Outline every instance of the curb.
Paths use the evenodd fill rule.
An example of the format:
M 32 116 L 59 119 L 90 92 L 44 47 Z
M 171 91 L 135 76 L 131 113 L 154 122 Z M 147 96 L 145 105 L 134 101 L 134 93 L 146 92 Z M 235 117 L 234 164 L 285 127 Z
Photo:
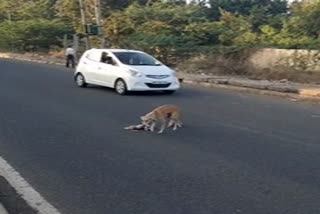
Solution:
M 216 77 L 213 77 L 209 78 L 198 78 L 194 79 L 186 78 L 184 82 L 186 83 L 195 84 L 202 84 L 210 86 L 211 85 L 226 85 L 239 87 L 244 88 L 248 88 L 262 90 L 273 91 L 277 92 L 288 93 L 299 94 L 300 92 L 298 88 L 293 86 L 287 85 L 281 84 L 283 83 L 264 81 L 259 81 L 259 82 L 251 80 L 245 79 L 241 79 L 221 77 L 222 78 Z
M 320 104 L 320 99 L 319 95 L 317 96 L 313 96 L 301 94 L 299 90 L 294 93 L 290 92 L 276 91 L 269 90 L 267 89 L 238 86 L 233 85 L 224 83 L 217 83 L 201 82 L 188 79 L 181 78 L 179 78 L 179 80 L 181 79 L 181 83 L 184 83 L 192 85 L 201 86 L 212 88 L 219 88 L 231 90 L 235 90 L 237 91 L 251 93 L 263 95 L 276 96 L 291 99 L 295 101 L 296 100 L 301 100 L 315 102 L 319 102 Z

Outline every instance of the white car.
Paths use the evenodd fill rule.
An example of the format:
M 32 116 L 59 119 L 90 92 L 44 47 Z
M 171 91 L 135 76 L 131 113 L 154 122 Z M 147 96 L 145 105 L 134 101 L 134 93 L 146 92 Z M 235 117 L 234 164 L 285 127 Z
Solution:
M 89 84 L 99 85 L 114 88 L 117 93 L 122 95 L 127 93 L 129 91 L 162 91 L 166 93 L 171 94 L 180 88 L 180 83 L 176 76 L 176 72 L 163 64 L 151 56 L 141 51 L 120 49 L 90 49 L 85 52 L 80 59 L 75 72 L 74 77 L 76 84 L 80 87 L 84 87 Z

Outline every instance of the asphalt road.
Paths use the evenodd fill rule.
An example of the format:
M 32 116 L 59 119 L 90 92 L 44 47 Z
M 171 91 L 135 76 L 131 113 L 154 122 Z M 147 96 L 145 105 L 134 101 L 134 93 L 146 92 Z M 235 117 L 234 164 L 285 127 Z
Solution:
M 72 73 L 60 67 L 7 60 L 0 60 L 0 155 L 4 158 L 38 191 L 63 214 L 231 214 L 235 213 L 256 214 L 320 214 L 320 111 L 319 106 L 303 103 L 293 102 L 275 97 L 257 96 L 219 89 L 209 89 L 184 86 L 181 91 L 173 95 L 142 93 L 125 96 L 118 96 L 111 90 L 99 87 L 92 87 L 85 89 L 76 88 L 72 80 Z M 122 130 L 124 126 L 139 123 L 138 117 L 163 103 L 174 103 L 182 106 L 185 126 L 176 132 L 168 131 L 161 135 L 143 132 L 130 132 Z

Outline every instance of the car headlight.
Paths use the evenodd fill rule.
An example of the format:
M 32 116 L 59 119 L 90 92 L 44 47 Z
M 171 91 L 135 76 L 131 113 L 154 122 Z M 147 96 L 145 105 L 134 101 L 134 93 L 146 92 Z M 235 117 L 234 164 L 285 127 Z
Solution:
M 143 76 L 142 73 L 139 72 L 134 70 L 129 69 L 128 72 L 132 75 L 130 76 L 137 77 L 142 77 Z
M 172 75 L 175 77 L 177 77 L 176 71 L 174 70 L 170 70 L 172 71 Z

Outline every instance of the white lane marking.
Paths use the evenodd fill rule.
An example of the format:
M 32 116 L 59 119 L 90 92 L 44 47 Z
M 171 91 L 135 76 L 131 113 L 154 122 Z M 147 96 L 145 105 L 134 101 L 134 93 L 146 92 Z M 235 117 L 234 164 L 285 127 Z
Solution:
M 310 117 L 316 118 L 320 118 L 320 115 L 313 115 Z
M 23 178 L 22 177 L 14 168 L 10 166 L 8 162 L 1 157 L 0 158 L 0 175 L 4 177 L 9 183 L 22 197 L 26 202 L 40 214 L 61 214 L 60 212 L 47 201 Z
M 7 210 L 4 208 L 2 204 L 0 204 L 0 214 L 8 214 Z

